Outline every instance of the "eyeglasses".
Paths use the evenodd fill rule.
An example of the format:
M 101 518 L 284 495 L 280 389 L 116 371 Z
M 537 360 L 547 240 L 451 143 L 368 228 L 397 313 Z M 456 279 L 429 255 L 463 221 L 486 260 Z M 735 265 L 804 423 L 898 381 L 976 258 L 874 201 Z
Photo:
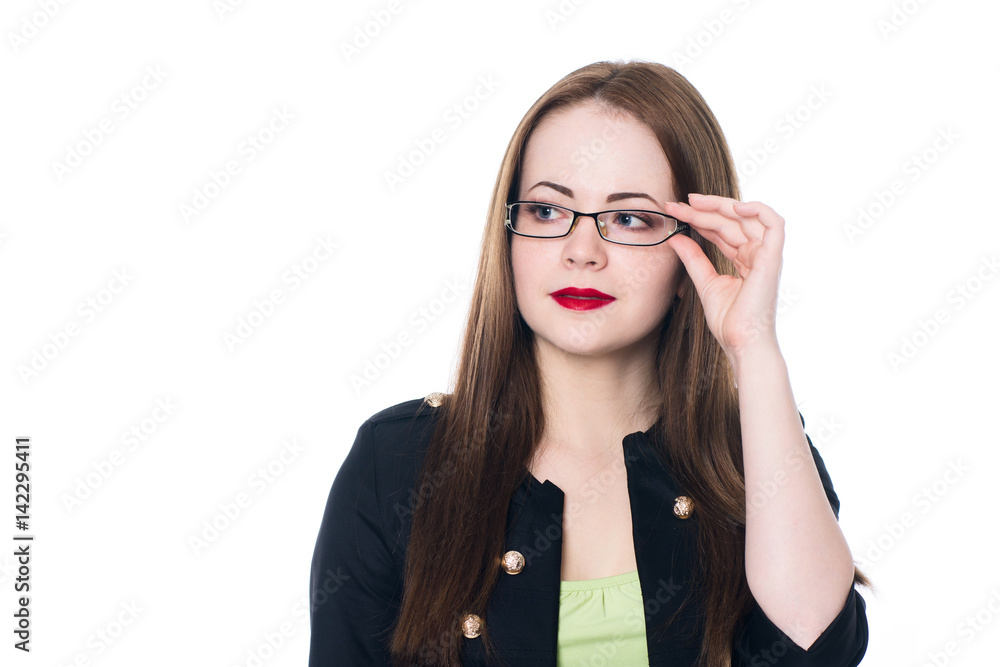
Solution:
M 580 217 L 593 217 L 601 238 L 607 241 L 623 245 L 650 246 L 662 243 L 672 236 L 687 229 L 687 224 L 660 212 L 644 210 L 615 210 L 592 213 L 583 213 L 549 203 L 520 201 L 506 204 L 507 214 L 505 225 L 510 231 L 521 236 L 536 238 L 558 238 L 567 236 L 572 233 Z

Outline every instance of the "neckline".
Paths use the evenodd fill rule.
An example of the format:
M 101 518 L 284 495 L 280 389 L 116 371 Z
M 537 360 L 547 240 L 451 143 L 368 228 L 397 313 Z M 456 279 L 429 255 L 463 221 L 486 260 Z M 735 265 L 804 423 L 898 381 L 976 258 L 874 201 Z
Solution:
M 632 448 L 636 439 L 642 439 L 647 442 L 653 438 L 657 428 L 663 420 L 660 416 L 649 428 L 643 431 L 636 431 L 625 435 L 622 439 L 621 446 L 626 455 Z M 561 489 L 548 479 L 543 482 L 537 479 L 530 470 L 526 470 L 527 474 L 526 480 L 530 485 L 544 488 L 548 485 L 562 493 Z
M 597 590 L 601 589 L 619 587 L 623 585 L 639 581 L 638 570 L 637 569 L 624 573 L 600 578 L 581 580 L 560 581 L 560 592 L 583 591 Z
M 535 494 L 545 506 L 552 508 L 561 507 L 565 496 L 564 492 L 551 479 L 541 481 L 525 466 L 523 480 L 513 496 L 513 502 L 520 506 L 527 506 L 530 495 Z M 630 462 L 634 462 L 644 459 L 651 461 L 657 458 L 655 452 L 650 453 L 650 447 L 659 441 L 659 436 L 662 420 L 660 416 L 646 431 L 636 431 L 623 437 L 622 446 L 626 458 L 625 463 L 627 469 L 631 466 Z M 654 465 L 656 470 L 660 470 L 664 467 L 662 463 L 646 465 Z M 649 474 L 645 471 L 640 474 Z

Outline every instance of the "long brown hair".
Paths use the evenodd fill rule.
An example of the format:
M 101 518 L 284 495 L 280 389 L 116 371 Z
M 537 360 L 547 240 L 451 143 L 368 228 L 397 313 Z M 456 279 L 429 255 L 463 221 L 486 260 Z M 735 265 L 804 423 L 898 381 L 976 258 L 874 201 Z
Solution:
M 504 204 L 517 196 L 524 152 L 531 133 L 548 114 L 593 100 L 611 113 L 625 112 L 650 128 L 661 145 L 674 177 L 673 192 L 680 202 L 692 191 L 740 199 L 738 180 L 731 154 L 718 122 L 697 90 L 677 71 L 655 62 L 597 62 L 570 73 L 544 93 L 521 120 L 506 150 L 494 188 L 453 392 L 447 397 L 422 468 L 423 479 L 434 491 L 415 511 L 406 559 L 402 603 L 390 647 L 400 663 L 460 664 L 460 614 L 486 609 L 499 573 L 509 499 L 524 479 L 545 423 L 532 332 L 521 317 L 516 303 Z M 656 360 L 662 399 L 659 422 L 672 475 L 699 503 L 698 549 L 705 624 L 699 664 L 729 667 L 734 634 L 752 599 L 745 575 L 745 490 L 737 396 L 731 366 L 707 326 L 705 313 L 686 274 L 680 299 L 675 302 L 660 331 Z M 689 233 L 720 273 L 737 275 L 731 262 L 692 229 Z M 488 622 L 480 639 L 491 653 Z M 855 570 L 855 582 L 867 584 L 863 574 Z

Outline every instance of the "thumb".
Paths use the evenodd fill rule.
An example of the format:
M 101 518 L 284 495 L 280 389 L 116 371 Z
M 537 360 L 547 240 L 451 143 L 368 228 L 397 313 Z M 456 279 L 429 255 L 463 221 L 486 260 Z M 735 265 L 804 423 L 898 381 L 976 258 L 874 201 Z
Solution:
M 697 242 L 690 238 L 681 234 L 676 234 L 667 241 L 684 265 L 698 294 L 702 296 L 706 286 L 719 275 L 713 265 Z

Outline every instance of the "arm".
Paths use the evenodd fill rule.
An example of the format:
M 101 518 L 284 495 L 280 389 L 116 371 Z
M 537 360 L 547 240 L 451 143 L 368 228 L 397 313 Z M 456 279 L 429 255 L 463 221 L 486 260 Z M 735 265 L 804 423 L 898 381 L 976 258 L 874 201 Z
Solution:
M 768 617 L 799 646 L 808 647 L 840 612 L 853 584 L 854 565 L 850 550 L 834 515 L 813 460 L 794 401 L 785 364 L 776 345 L 757 348 L 736 359 L 736 367 L 747 496 L 746 553 L 747 581 L 754 597 Z M 761 504 L 759 491 L 765 489 L 767 499 Z
M 810 647 L 855 596 L 853 588 L 853 560 L 821 482 L 793 398 L 785 362 L 779 350 L 775 330 L 776 303 L 784 235 L 784 219 L 761 202 L 739 202 L 726 197 L 691 194 L 690 205 L 668 204 L 667 213 L 687 222 L 733 263 L 737 276 L 719 274 L 702 249 L 691 239 L 678 234 L 667 241 L 683 262 L 704 308 L 707 324 L 729 360 L 737 381 L 747 499 L 746 548 L 746 571 L 749 588 L 765 618 L 794 643 L 794 650 Z M 766 499 L 759 503 L 762 490 Z
M 733 656 L 733 667 L 758 667 L 762 665 L 778 664 L 782 667 L 843 666 L 853 667 L 859 664 L 866 651 L 868 642 L 868 629 L 865 603 L 860 594 L 852 587 L 848 593 L 846 601 L 836 617 L 807 649 L 802 648 L 777 627 L 754 600 L 743 631 L 736 639 Z M 815 466 L 832 510 L 836 516 L 839 510 L 839 501 L 821 455 L 810 442 L 809 446 Z M 765 493 L 754 497 L 749 511 L 764 511 L 769 496 Z
M 309 667 L 326 667 L 341 664 L 390 665 L 390 656 L 386 647 L 390 631 L 398 610 L 401 574 L 387 542 L 375 486 L 374 451 L 371 423 L 366 421 L 360 428 L 356 439 L 332 485 L 312 559 L 310 586 L 311 629 Z

